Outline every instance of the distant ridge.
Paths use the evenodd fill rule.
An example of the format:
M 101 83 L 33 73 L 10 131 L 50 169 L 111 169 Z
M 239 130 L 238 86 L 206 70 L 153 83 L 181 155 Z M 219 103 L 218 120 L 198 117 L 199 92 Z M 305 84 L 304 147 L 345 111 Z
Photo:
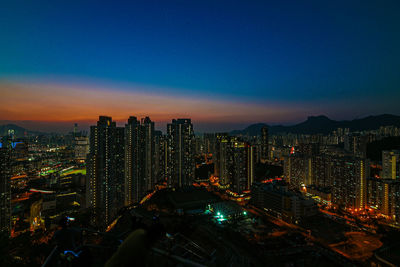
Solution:
M 8 135 L 8 131 L 10 130 L 14 130 L 14 133 L 16 137 L 22 137 L 26 135 L 32 135 L 43 134 L 43 133 L 35 131 L 31 131 L 17 125 L 13 124 L 7 124 L 3 125 L 0 125 L 0 137 Z
M 364 118 L 351 120 L 352 121 L 338 121 L 332 120 L 327 117 L 322 115 L 318 116 L 309 116 L 306 121 L 292 126 L 269 126 L 264 123 L 253 124 L 242 130 L 237 130 L 231 131 L 231 135 L 245 135 L 254 136 L 259 135 L 263 126 L 268 126 L 270 134 L 284 133 L 305 134 L 328 134 L 337 129 L 338 128 L 348 128 L 352 131 L 374 130 L 382 126 L 386 126 L 393 125 L 400 128 L 400 116 L 388 114 L 382 114 L 384 115 L 370 116 Z
M 309 116 L 307 120 L 298 124 L 287 126 L 280 125 L 270 126 L 264 123 L 258 123 L 250 125 L 242 130 L 234 130 L 229 133 L 233 135 L 244 135 L 253 136 L 260 135 L 262 126 L 268 126 L 270 134 L 284 133 L 305 134 L 328 134 L 337 129 L 338 128 L 348 128 L 352 131 L 374 130 L 382 126 L 386 126 L 393 125 L 400 128 L 400 116 L 388 114 L 381 114 L 383 115 L 369 116 L 364 118 L 351 120 L 337 121 L 331 119 L 324 115 L 316 116 Z M 36 131 L 32 131 L 14 124 L 8 123 L 9 124 L 0 125 L 0 137 L 8 135 L 8 130 L 13 129 L 17 138 L 18 137 L 48 134 L 43 132 Z

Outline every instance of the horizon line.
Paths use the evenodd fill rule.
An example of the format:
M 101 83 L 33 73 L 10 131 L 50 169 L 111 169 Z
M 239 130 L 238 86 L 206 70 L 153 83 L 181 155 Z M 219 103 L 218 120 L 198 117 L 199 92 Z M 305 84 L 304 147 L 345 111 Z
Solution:
M 368 118 L 368 117 L 389 116 L 400 116 L 395 114 L 385 113 L 380 114 L 363 116 L 358 116 L 352 119 L 340 119 L 338 120 L 329 118 L 327 115 L 319 114 L 321 115 L 309 115 L 304 119 L 300 121 L 284 123 L 251 122 L 226 122 L 222 121 L 218 122 L 202 121 L 193 121 L 193 119 L 189 117 L 173 117 L 169 120 L 152 120 L 155 124 L 155 128 L 159 128 L 160 124 L 165 128 L 168 123 L 175 119 L 190 119 L 196 130 L 196 125 L 207 125 L 212 126 L 224 124 L 225 126 L 238 124 L 247 125 L 239 129 L 236 127 L 225 131 L 232 131 L 243 130 L 250 126 L 258 124 L 264 124 L 271 127 L 278 126 L 288 127 L 297 125 L 307 121 L 309 118 L 316 117 L 325 117 L 333 121 L 340 122 L 351 121 Z M 127 121 L 129 117 L 122 119 L 119 118 L 115 119 L 111 116 L 102 114 L 97 117 L 97 119 L 87 120 L 56 120 L 58 121 L 50 120 L 10 120 L 0 119 L 0 126 L 14 125 L 29 131 L 47 133 L 65 133 L 65 130 L 55 130 L 51 131 L 34 129 L 30 129 L 26 125 L 22 125 L 19 123 L 26 124 L 46 124 L 46 126 L 38 127 L 41 128 L 48 128 L 51 124 L 54 127 L 63 125 L 63 128 L 71 127 L 71 132 L 76 122 L 78 127 L 84 125 L 83 128 L 90 128 L 90 126 L 95 125 L 100 116 L 105 116 L 110 117 L 116 122 L 118 127 L 122 127 Z M 194 131 L 198 133 L 217 132 L 225 132 L 223 131 L 203 131 L 205 130 L 198 131 Z M 140 119 L 151 116 L 134 116 Z M 160 129 L 155 129 L 164 132 L 166 132 Z M 72 125 L 67 125 L 69 123 Z

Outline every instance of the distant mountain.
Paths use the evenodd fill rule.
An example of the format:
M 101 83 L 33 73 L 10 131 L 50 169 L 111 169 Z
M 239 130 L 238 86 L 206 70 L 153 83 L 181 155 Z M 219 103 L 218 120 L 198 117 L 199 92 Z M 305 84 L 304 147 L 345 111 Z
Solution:
M 386 114 L 375 116 L 369 116 L 361 119 L 357 119 L 349 121 L 338 121 L 332 120 L 325 116 L 311 116 L 304 122 L 291 126 L 269 126 L 267 124 L 261 123 L 253 124 L 242 130 L 235 130 L 230 133 L 233 135 L 247 135 L 251 136 L 260 135 L 262 126 L 268 126 L 270 135 L 271 134 L 283 133 L 306 134 L 328 134 L 337 129 L 338 128 L 348 128 L 352 131 L 374 130 L 382 126 L 386 126 L 393 125 L 400 128 L 400 116 Z
M 252 136 L 259 135 L 261 132 L 262 127 L 267 126 L 268 126 L 267 124 L 263 123 L 256 123 L 258 124 L 253 124 L 249 126 L 242 130 L 234 130 L 230 132 L 230 134 L 235 135 L 247 135 Z
M 14 133 L 16 137 L 22 137 L 27 135 L 31 135 L 42 134 L 42 133 L 34 131 L 31 131 L 17 125 L 13 124 L 7 124 L 5 125 L 0 125 L 0 136 L 4 136 L 8 135 L 8 131 L 10 130 L 14 130 Z

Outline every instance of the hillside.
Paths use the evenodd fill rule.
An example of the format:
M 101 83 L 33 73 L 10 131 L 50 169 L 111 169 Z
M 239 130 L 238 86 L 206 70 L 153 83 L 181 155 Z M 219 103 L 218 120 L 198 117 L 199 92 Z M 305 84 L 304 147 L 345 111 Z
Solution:
M 364 118 L 347 121 L 338 121 L 332 120 L 325 116 L 309 116 L 306 121 L 292 126 L 269 126 L 264 123 L 253 124 L 242 130 L 235 130 L 230 133 L 234 135 L 247 135 L 251 136 L 260 135 L 262 126 L 268 126 L 270 134 L 284 133 L 307 134 L 328 134 L 338 128 L 348 128 L 352 131 L 374 130 L 382 126 L 386 126 L 393 125 L 400 128 L 400 116 L 386 114 L 375 116 L 369 116 Z
M 17 125 L 13 124 L 7 124 L 5 125 L 0 125 L 0 136 L 4 136 L 8 135 L 8 131 L 10 130 L 14 130 L 14 133 L 16 137 L 22 137 L 28 135 L 32 135 L 41 134 L 40 132 L 32 131 L 26 129 Z

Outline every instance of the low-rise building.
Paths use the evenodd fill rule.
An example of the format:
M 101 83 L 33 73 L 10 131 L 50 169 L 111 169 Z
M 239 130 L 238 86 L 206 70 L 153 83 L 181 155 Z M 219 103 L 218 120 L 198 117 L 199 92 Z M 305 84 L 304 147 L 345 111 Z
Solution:
M 290 191 L 286 183 L 281 181 L 274 181 L 270 183 L 254 183 L 252 187 L 251 194 L 252 194 L 251 203 L 256 206 L 270 212 L 275 216 L 290 222 L 298 223 L 302 218 L 314 215 L 317 213 L 317 206 L 314 200 L 306 198 L 302 195 L 293 191 Z

